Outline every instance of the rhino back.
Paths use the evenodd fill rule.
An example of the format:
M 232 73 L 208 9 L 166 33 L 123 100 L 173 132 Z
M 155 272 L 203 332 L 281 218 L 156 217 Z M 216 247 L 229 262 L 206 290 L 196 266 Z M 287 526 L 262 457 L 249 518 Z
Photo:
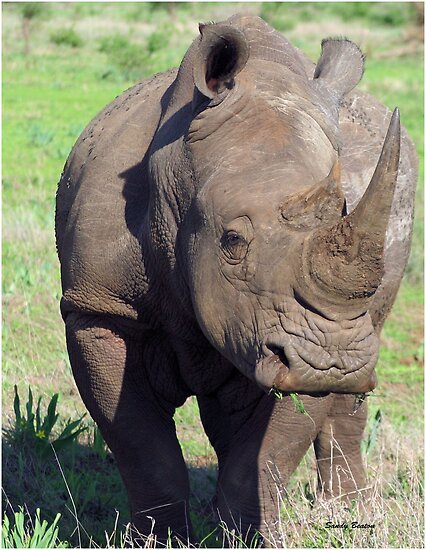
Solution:
M 158 124 L 162 108 L 161 99 L 175 78 L 176 72 L 171 70 L 137 84 L 119 96 L 99 113 L 89 124 L 78 139 L 69 156 L 58 186 L 56 213 L 56 240 L 62 271 L 63 297 L 62 307 L 64 311 L 77 309 L 117 315 L 137 319 L 135 304 L 139 296 L 146 291 L 147 283 L 144 267 L 144 260 L 138 235 L 144 219 L 149 199 L 149 190 L 145 170 L 147 152 Z

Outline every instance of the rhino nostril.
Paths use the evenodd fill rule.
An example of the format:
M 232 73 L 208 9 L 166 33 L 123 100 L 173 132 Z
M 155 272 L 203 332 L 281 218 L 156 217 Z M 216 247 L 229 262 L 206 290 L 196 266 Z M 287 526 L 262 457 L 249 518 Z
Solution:
M 283 347 L 273 343 L 265 343 L 263 346 L 264 351 L 265 355 L 269 356 L 273 355 L 277 356 L 282 363 L 287 366 L 289 366 L 289 362 L 284 349 Z

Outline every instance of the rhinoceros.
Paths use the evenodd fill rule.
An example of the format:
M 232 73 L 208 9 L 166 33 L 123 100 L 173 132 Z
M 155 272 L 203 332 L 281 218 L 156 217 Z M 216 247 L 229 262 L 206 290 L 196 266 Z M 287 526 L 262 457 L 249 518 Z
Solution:
M 197 397 L 202 424 L 218 456 L 217 510 L 228 528 L 267 537 L 276 530 L 280 498 L 291 475 L 312 444 L 318 461 L 319 495 L 351 499 L 367 488 L 360 448 L 367 415 L 366 402 L 358 397 L 375 389 L 380 330 L 395 298 L 408 257 L 411 236 L 417 160 L 413 144 L 400 124 L 398 108 L 392 113 L 368 94 L 353 90 L 363 75 L 364 58 L 358 46 L 345 38 L 325 39 L 317 66 L 259 17 L 236 15 L 221 23 L 200 24 L 200 32 L 178 68 L 139 82 L 108 105 L 83 131 L 66 162 L 57 193 L 56 234 L 63 289 L 61 308 L 72 370 L 82 399 L 114 455 L 128 493 L 135 532 L 191 540 L 188 475 L 172 416 L 190 395 Z

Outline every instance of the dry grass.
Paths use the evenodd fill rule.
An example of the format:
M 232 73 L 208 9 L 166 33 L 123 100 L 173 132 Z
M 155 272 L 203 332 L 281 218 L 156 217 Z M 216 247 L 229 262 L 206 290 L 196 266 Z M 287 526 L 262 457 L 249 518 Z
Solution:
M 366 491 L 368 498 L 350 506 L 341 497 L 328 500 L 322 499 L 317 490 L 315 460 L 312 452 L 306 457 L 298 471 L 297 480 L 280 498 L 280 520 L 267 535 L 268 545 L 273 548 L 424 548 L 424 496 L 423 457 L 420 433 L 413 432 L 402 435 L 388 422 L 384 421 L 381 430 L 380 444 L 366 460 L 366 467 L 370 484 Z M 249 548 L 257 544 L 249 541 L 232 527 L 221 523 L 214 536 L 208 540 L 216 547 Z M 127 528 L 126 543 L 132 547 L 154 548 L 157 543 L 152 533 L 147 537 L 141 537 L 139 545 L 132 542 Z M 107 538 L 109 548 L 113 548 L 116 536 L 115 532 Z M 192 548 L 200 548 L 200 543 L 188 546 Z M 184 548 L 184 544 L 177 541 L 176 546 Z M 413 440 L 417 441 L 418 445 L 413 446 Z
M 276 547 L 292 548 L 301 547 L 390 548 L 424 548 L 424 489 L 422 433 L 414 431 L 402 435 L 389 422 L 383 421 L 379 445 L 368 458 L 366 466 L 369 483 L 369 498 L 362 504 L 350 508 L 338 498 L 326 501 L 321 499 L 317 493 L 315 478 L 311 461 L 311 475 L 307 484 L 301 478 L 286 495 L 282 502 L 281 522 L 279 528 L 279 540 L 273 541 Z M 315 505 L 306 495 L 314 497 Z M 413 447 L 413 440 L 419 443 Z

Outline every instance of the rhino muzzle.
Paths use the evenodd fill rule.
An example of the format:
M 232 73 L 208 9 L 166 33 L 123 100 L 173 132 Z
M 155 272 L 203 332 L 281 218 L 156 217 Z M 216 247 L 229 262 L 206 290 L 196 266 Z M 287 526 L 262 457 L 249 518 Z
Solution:
M 368 363 L 358 370 L 347 374 L 333 362 L 328 369 L 322 369 L 307 362 L 293 350 L 294 356 L 290 362 L 284 350 L 276 350 L 257 362 L 255 370 L 255 380 L 258 385 L 267 391 L 277 389 L 286 392 L 313 393 L 326 393 L 330 392 L 343 393 L 366 393 L 373 390 L 377 383 L 376 375 L 373 369 L 377 359 L 377 354 L 373 355 Z
M 294 315 L 281 315 L 281 323 L 283 330 L 265 338 L 262 345 L 262 357 L 257 361 L 255 369 L 255 381 L 263 388 L 268 391 L 273 388 L 288 392 L 329 392 L 364 393 L 373 390 L 376 385 L 376 377 L 374 371 L 378 355 L 379 343 L 368 314 L 352 321 L 338 322 L 327 320 L 316 314 L 305 311 L 300 324 L 296 325 L 294 321 Z

